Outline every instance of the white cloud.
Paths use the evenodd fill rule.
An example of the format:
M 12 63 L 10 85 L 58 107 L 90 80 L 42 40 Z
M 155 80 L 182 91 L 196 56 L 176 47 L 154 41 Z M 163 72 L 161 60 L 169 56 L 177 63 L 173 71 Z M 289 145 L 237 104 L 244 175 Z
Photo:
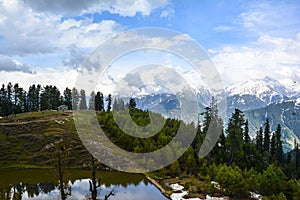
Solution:
M 300 4 L 296 5 L 297 4 L 290 4 L 284 1 L 254 1 L 256 2 L 250 1 L 252 2 L 245 3 L 245 11 L 240 14 L 239 23 L 244 27 L 249 30 L 259 34 L 260 36 L 265 34 L 279 37 L 280 36 L 288 36 L 295 35 L 299 30 L 300 16 L 299 14 Z
M 107 38 L 123 30 L 122 26 L 111 20 L 104 20 L 98 23 L 94 23 L 91 19 L 85 19 L 79 20 L 67 19 L 61 22 L 61 17 L 57 15 L 34 12 L 21 1 L 13 0 L 5 0 L 0 3 L 0 34 L 3 39 L 0 42 L 1 43 L 0 52 L 7 55 L 17 55 L 24 56 L 30 54 L 43 54 L 56 52 L 69 46 L 70 45 L 75 44 L 79 47 L 89 48 L 94 48 Z
M 11 72 L 15 71 L 19 71 L 21 72 L 33 74 L 34 72 L 33 68 L 29 66 L 23 64 L 15 60 L 12 60 L 10 57 L 6 56 L 0 54 L 0 71 Z
M 230 46 L 224 47 L 211 57 L 219 70 L 224 82 L 230 84 L 240 82 L 251 79 L 263 78 L 266 76 L 270 76 L 278 80 L 285 79 L 295 79 L 295 74 L 299 79 L 300 75 L 300 39 L 287 39 L 262 35 L 255 43 L 252 47 L 244 47 L 246 46 L 238 47 Z
M 173 8 L 169 7 L 169 8 L 164 9 L 161 13 L 160 17 L 167 18 L 169 19 L 173 17 L 175 13 L 175 10 Z
M 71 19 L 66 20 L 57 26 L 58 30 L 57 35 L 59 35 L 57 39 L 58 44 L 57 45 L 62 47 L 66 47 L 75 43 L 77 47 L 84 48 L 94 48 L 96 47 L 108 38 L 114 36 L 119 32 L 123 30 L 123 27 L 114 21 L 110 20 L 104 20 L 99 23 L 93 23 L 91 19 L 87 19 L 78 21 Z
M 77 16 L 86 13 L 100 12 L 106 11 L 124 16 L 134 16 L 138 13 L 147 16 L 151 14 L 156 9 L 163 8 L 170 3 L 166 0 L 147 0 L 125 1 L 121 0 L 103 1 L 93 0 L 89 1 L 67 0 L 55 1 L 41 0 L 37 1 L 29 0 L 0 0 L 0 53 L 12 56 L 16 55 L 21 56 L 25 56 L 31 54 L 45 54 L 60 51 L 70 45 L 75 45 L 80 48 L 94 48 L 106 39 L 124 30 L 123 26 L 111 20 L 103 20 L 97 23 L 93 22 L 93 20 L 88 18 L 84 18 L 76 20 L 64 17 L 70 15 Z
M 38 0 L 40 1 L 32 0 L 25 0 L 25 3 L 33 9 L 37 11 L 56 13 L 67 15 L 81 15 L 85 13 L 98 12 L 100 13 L 104 11 L 108 11 L 114 14 L 118 14 L 122 16 L 128 16 L 132 17 L 140 13 L 145 16 L 149 16 L 154 9 L 163 8 L 170 3 L 168 0 L 110 0 L 106 1 L 92 0 L 85 1 L 79 0 L 51 0 L 53 1 L 45 0 Z

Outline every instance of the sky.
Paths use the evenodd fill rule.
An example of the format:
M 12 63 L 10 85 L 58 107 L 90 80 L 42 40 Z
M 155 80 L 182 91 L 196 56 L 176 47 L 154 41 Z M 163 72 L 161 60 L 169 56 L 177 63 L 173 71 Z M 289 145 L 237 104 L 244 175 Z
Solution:
M 91 0 L 87 1 L 75 0 L 0 0 L 0 82 L 6 84 L 7 82 L 18 83 L 26 89 L 32 84 L 52 84 L 62 89 L 66 87 L 73 87 L 82 63 L 99 45 L 123 32 L 138 28 L 153 27 L 164 28 L 176 31 L 191 38 L 202 47 L 213 62 L 221 77 L 225 87 L 252 79 L 261 79 L 268 76 L 286 84 L 300 83 L 300 4 L 298 0 L 276 0 L 272 1 L 260 0 L 247 1 L 233 0 L 199 0 L 111 0 L 107 1 Z M 125 69 L 132 67 L 134 56 L 129 56 L 121 64 L 122 69 L 117 71 L 124 73 Z M 179 58 L 170 63 L 176 69 L 183 67 Z M 104 93 L 109 92 L 109 86 L 104 88 Z M 166 59 L 168 55 L 161 55 Z M 165 60 L 160 63 L 165 64 Z

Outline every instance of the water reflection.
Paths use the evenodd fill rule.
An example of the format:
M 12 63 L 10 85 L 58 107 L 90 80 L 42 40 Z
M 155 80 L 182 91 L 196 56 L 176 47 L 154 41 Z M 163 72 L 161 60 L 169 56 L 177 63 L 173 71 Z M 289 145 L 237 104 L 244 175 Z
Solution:
M 92 199 L 104 199 L 106 195 L 113 191 L 114 195 L 108 199 L 127 200 L 133 200 L 137 199 L 150 200 L 154 199 L 161 200 L 166 200 L 166 199 L 155 186 L 148 182 L 142 175 L 117 172 L 96 172 L 94 178 L 89 178 L 91 175 L 91 171 L 85 170 L 65 170 L 65 176 L 68 180 L 65 184 L 71 187 L 71 194 L 65 198 L 69 200 Z M 7 200 L 24 200 L 57 199 L 61 199 L 61 194 L 58 180 L 56 180 L 56 176 L 57 172 L 54 170 L 22 170 L 2 169 L 0 172 L 0 199 Z M 93 183 L 95 183 L 95 188 Z

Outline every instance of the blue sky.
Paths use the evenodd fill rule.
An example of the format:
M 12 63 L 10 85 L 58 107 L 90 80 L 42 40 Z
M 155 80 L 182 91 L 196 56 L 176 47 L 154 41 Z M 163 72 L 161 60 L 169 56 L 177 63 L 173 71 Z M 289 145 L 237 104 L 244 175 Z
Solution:
M 36 0 L 0 0 L 0 70 L 1 82 L 18 82 L 25 87 L 33 83 L 54 84 L 61 88 L 74 84 L 76 77 L 76 71 L 85 57 L 104 41 L 122 32 L 137 28 L 152 27 L 168 28 L 190 36 L 207 52 L 216 66 L 226 86 L 248 80 L 269 76 L 286 84 L 292 84 L 295 80 L 300 82 L 300 4 L 298 0 L 282 0 L 268 1 L 264 0 L 250 1 L 228 0 L 224 1 L 212 0 L 189 0 L 185 1 L 175 0 L 132 0 L 124 1 L 120 0 L 102 1 L 95 0 L 85 1 L 64 0 L 58 1 Z

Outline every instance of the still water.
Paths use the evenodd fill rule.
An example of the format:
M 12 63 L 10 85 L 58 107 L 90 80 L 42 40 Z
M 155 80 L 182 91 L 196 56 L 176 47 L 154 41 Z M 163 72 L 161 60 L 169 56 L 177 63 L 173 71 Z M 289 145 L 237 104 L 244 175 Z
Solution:
M 10 199 L 19 200 L 44 200 L 61 199 L 61 192 L 59 188 L 58 174 L 56 170 L 52 169 L 4 169 L 0 169 L 0 200 L 12 200 Z M 103 199 L 105 195 L 111 191 L 115 194 L 108 199 L 114 200 L 166 200 L 167 198 L 162 195 L 159 190 L 142 175 L 138 174 L 131 174 L 118 172 L 98 171 L 96 174 L 97 185 L 96 199 Z M 92 187 L 89 186 L 92 184 L 92 172 L 89 170 L 67 169 L 69 170 L 64 171 L 64 182 L 66 195 L 68 200 L 79 200 L 92 199 Z

